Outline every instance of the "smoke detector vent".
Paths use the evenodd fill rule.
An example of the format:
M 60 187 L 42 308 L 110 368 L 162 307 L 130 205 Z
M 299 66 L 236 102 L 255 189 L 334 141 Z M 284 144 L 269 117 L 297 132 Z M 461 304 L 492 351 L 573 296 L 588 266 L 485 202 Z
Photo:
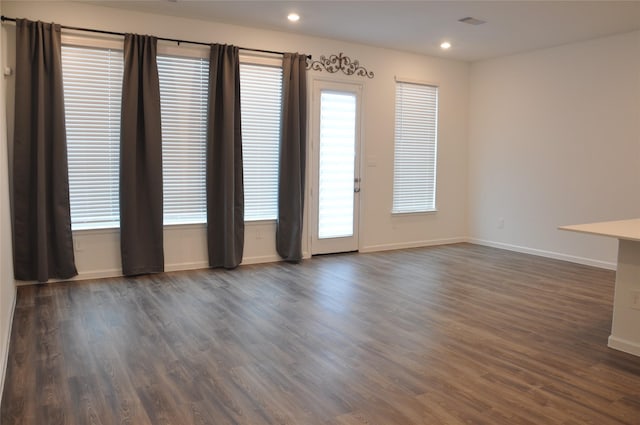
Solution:
M 487 22 L 473 17 L 465 17 L 458 20 L 459 22 L 476 26 L 479 25 L 486 23 Z

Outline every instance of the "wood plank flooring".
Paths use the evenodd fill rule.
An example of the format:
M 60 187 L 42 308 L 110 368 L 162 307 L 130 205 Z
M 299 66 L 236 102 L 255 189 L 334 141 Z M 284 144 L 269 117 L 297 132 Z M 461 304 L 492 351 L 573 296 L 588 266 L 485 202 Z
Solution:
M 318 257 L 298 265 L 280 263 L 244 266 L 232 271 L 208 270 L 19 288 L 1 414 L 2 425 L 109 424 L 294 424 L 298 425 L 411 424 L 564 424 L 640 424 L 640 358 L 606 348 L 611 322 L 614 272 L 469 244 L 367 254 L 352 254 Z

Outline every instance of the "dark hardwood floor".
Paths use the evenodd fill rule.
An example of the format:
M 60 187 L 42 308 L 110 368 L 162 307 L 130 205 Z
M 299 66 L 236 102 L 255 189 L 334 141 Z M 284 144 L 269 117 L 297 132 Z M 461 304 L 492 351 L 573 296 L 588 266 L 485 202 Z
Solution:
M 299 425 L 404 424 L 598 424 L 640 424 L 640 359 L 606 347 L 611 321 L 614 272 L 468 244 L 378 253 L 324 256 L 295 265 L 281 263 L 240 267 L 234 271 L 208 270 L 19 288 L 1 414 L 1 425 L 56 424 L 295 424 Z

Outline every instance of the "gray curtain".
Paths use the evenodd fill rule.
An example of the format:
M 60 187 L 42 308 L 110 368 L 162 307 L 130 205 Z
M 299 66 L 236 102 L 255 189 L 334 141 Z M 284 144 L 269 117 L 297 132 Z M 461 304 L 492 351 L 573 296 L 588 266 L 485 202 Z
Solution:
M 123 275 L 134 275 L 164 271 L 163 236 L 162 140 L 161 134 L 160 90 L 156 58 L 157 39 L 149 36 L 126 34 L 124 46 L 124 67 L 121 116 L 120 167 L 120 232 Z
M 276 248 L 279 255 L 287 261 L 296 262 L 302 260 L 302 237 L 306 163 L 306 130 L 307 108 L 306 65 L 306 55 L 286 53 L 283 58 L 283 104 L 279 170 L 278 205 L 279 210 L 276 231 Z
M 211 267 L 233 268 L 239 265 L 242 259 L 244 242 L 244 203 L 240 96 L 239 57 L 239 48 L 234 46 L 212 44 L 210 56 L 206 167 L 207 217 L 207 232 L 209 263 Z
M 74 259 L 70 212 L 67 156 L 61 54 L 61 35 L 59 25 L 17 19 L 16 24 L 16 67 L 13 175 L 14 249 L 14 269 L 16 279 L 46 281 L 51 278 L 67 279 L 77 275 Z

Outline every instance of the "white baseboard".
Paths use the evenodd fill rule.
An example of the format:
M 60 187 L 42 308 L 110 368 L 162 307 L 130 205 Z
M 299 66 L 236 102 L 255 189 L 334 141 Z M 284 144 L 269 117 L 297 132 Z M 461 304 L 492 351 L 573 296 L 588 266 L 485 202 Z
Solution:
M 105 269 L 101 270 L 95 270 L 87 272 L 80 271 L 78 275 L 68 279 L 50 279 L 47 283 L 54 283 L 68 281 L 81 281 L 86 280 L 108 278 L 121 277 L 122 273 L 121 269 Z M 38 281 L 16 281 L 16 286 L 26 286 L 38 284 Z
M 484 240 L 473 238 L 469 238 L 466 240 L 470 243 L 523 253 L 571 262 L 610 270 L 616 270 L 616 263 L 575 256 L 551 251 L 543 250 L 521 246 L 498 242 Z
M 182 263 L 166 264 L 163 271 L 168 272 L 181 271 L 192 270 L 205 269 L 210 267 L 208 261 L 199 261 L 197 262 L 188 262 Z
M 416 241 L 406 242 L 400 243 L 384 244 L 364 246 L 359 249 L 359 252 L 366 253 L 393 250 L 413 248 L 433 246 L 467 242 L 467 237 L 454 237 L 456 238 L 436 239 L 432 240 Z
M 637 356 L 640 356 L 640 343 L 633 342 L 610 335 L 608 339 L 608 346 L 613 349 Z
M 502 249 L 545 257 L 612 270 L 616 270 L 616 263 L 574 256 L 551 251 L 537 249 L 504 243 L 464 237 L 448 238 L 374 245 L 360 247 L 359 252 L 365 253 L 413 248 L 452 244 L 465 242 Z M 105 278 L 122 277 L 122 270 L 114 269 L 95 270 L 88 272 L 83 272 L 69 280 L 76 281 Z M 201 269 L 205 269 L 209 267 L 206 261 L 169 264 L 164 267 L 166 272 Z M 245 257 L 240 265 L 267 263 L 282 261 L 278 254 L 273 255 Z M 16 281 L 16 286 L 33 285 L 35 282 Z M 311 258 L 310 252 L 303 252 L 303 259 Z
M 95 270 L 87 272 L 81 272 L 76 276 L 66 280 L 71 281 L 78 281 L 96 279 L 122 277 L 122 269 L 111 269 Z M 190 262 L 169 264 L 165 265 L 165 272 L 184 271 L 191 270 L 206 269 L 210 267 L 207 261 L 199 261 L 195 262 Z M 263 256 L 244 257 L 240 265 L 256 264 L 283 261 L 278 255 L 269 255 Z M 36 284 L 38 282 L 30 281 L 16 281 L 16 286 L 24 286 Z M 62 280 L 53 279 L 48 282 L 51 283 L 59 282 Z M 309 256 L 304 258 L 311 258 Z
M 244 257 L 240 265 L 258 264 L 262 263 L 266 263 L 277 262 L 282 261 L 282 258 L 277 254 L 275 255 L 258 256 L 250 257 Z
M 0 369 L 1 367 L 0 382 L 0 401 L 2 398 L 7 369 L 9 357 L 10 342 L 11 338 L 13 321 L 15 315 L 15 311 L 17 295 L 17 289 L 18 288 L 14 287 L 13 301 L 11 306 L 7 332 L 5 344 L 5 351 L 2 355 Z

